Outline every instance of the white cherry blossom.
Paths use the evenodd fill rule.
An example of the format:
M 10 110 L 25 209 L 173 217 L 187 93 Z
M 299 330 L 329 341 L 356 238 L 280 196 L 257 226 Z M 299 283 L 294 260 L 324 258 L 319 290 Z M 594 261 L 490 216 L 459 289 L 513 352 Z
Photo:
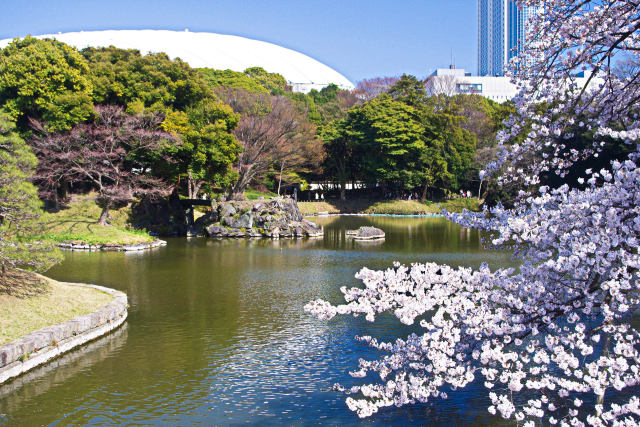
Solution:
M 364 418 L 383 408 L 446 398 L 445 389 L 465 387 L 474 380 L 485 386 L 491 403 L 487 412 L 528 425 L 636 425 L 640 420 L 640 400 L 635 395 L 640 384 L 640 334 L 630 326 L 630 319 L 640 306 L 640 122 L 638 115 L 640 95 L 640 1 L 617 0 L 521 0 L 520 6 L 539 6 L 523 54 L 512 67 L 521 91 L 515 102 L 517 110 L 498 137 L 502 149 L 498 157 L 481 175 L 497 174 L 502 182 L 519 181 L 525 187 L 513 208 L 496 207 L 485 212 L 448 215 L 459 224 L 491 232 L 490 247 L 512 250 L 519 267 L 492 271 L 486 264 L 477 269 L 433 264 L 396 265 L 383 271 L 361 270 L 356 276 L 365 286 L 342 290 L 345 303 L 336 305 L 320 300 L 310 302 L 304 309 L 324 320 L 339 314 L 363 315 L 371 322 L 382 313 L 393 313 L 403 324 L 419 326 L 419 332 L 386 344 L 366 335 L 358 339 L 383 353 L 377 361 L 361 360 L 354 376 L 374 382 L 346 389 L 348 407 Z M 540 174 L 555 173 L 563 178 L 575 163 L 597 159 L 606 144 L 627 145 L 628 156 L 599 171 L 586 169 L 574 189 L 565 183 L 556 188 L 540 187 Z M 594 146 L 578 148 L 567 145 L 578 128 L 592 131 Z M 627 75 L 614 73 L 612 59 L 626 55 L 635 66 Z M 576 86 L 575 73 L 582 70 L 594 71 L 588 86 Z

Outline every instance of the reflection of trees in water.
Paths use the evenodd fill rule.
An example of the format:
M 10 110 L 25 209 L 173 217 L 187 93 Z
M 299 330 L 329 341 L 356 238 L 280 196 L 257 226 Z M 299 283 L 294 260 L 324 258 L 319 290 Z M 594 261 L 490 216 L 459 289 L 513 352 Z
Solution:
M 295 249 L 293 250 L 311 248 L 318 245 L 318 242 L 322 241 L 322 237 L 310 238 L 282 238 L 278 239 L 264 238 L 247 238 L 227 239 L 217 238 L 207 239 L 207 246 L 218 248 L 245 248 L 268 249 Z
M 341 217 L 316 218 L 318 224 L 324 226 L 325 232 L 324 244 L 326 248 L 345 249 L 363 249 L 364 247 L 344 238 L 345 229 L 356 229 L 361 226 L 371 226 L 382 229 L 386 234 L 385 242 L 376 246 L 384 250 L 424 253 L 437 252 L 476 252 L 482 250 L 478 231 L 464 228 L 440 216 L 420 217 L 366 216 L 339 216 Z
M 356 247 L 364 247 L 362 248 L 380 246 L 384 244 L 385 239 L 383 237 L 382 239 L 364 240 L 351 239 Z
M 127 321 L 122 326 L 109 334 L 69 352 L 10 381 L 0 387 L 0 413 L 10 414 L 18 408 L 25 402 L 45 393 L 49 390 L 88 369 L 116 353 L 127 342 Z

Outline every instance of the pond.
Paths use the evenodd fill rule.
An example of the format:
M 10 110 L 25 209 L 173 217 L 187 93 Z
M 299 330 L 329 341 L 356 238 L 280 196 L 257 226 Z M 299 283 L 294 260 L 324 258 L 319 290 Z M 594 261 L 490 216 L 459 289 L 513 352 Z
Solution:
M 390 339 L 406 335 L 407 329 L 388 316 L 373 324 L 361 318 L 339 317 L 327 322 L 315 319 L 303 311 L 304 304 L 317 297 L 340 302 L 339 286 L 359 286 L 354 274 L 364 266 L 377 269 L 387 268 L 396 260 L 406 264 L 427 261 L 477 267 L 484 261 L 494 268 L 509 264 L 509 254 L 482 249 L 478 232 L 458 226 L 439 217 L 411 218 L 373 217 L 330 217 L 313 219 L 325 227 L 325 238 L 296 240 L 249 240 L 169 239 L 168 246 L 141 253 L 66 253 L 64 262 L 47 273 L 57 280 L 100 284 L 121 290 L 129 294 L 129 317 L 123 328 L 0 387 L 0 425 L 202 424 L 207 425 L 253 424 L 268 425 L 446 425 L 477 424 L 495 425 L 498 420 L 487 413 L 484 389 L 477 385 L 451 394 L 449 399 L 408 407 L 388 409 L 362 421 L 344 404 L 344 396 L 330 389 L 335 382 L 351 385 L 357 382 L 348 375 L 360 357 L 376 357 L 376 353 L 355 341 L 353 336 L 365 334 Z M 383 229 L 388 236 L 381 242 L 357 242 L 345 237 L 345 230 L 368 224 Z

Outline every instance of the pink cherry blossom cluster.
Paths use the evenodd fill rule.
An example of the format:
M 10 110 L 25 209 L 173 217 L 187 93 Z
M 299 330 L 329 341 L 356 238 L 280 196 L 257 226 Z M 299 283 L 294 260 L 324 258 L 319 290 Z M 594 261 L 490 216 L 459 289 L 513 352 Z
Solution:
M 477 380 L 485 385 L 491 403 L 487 411 L 526 425 L 637 425 L 640 420 L 640 401 L 631 388 L 640 386 L 640 335 L 629 322 L 640 307 L 640 126 L 637 112 L 640 99 L 640 1 L 610 0 L 522 0 L 521 6 L 538 6 L 522 56 L 512 63 L 513 78 L 521 87 L 516 101 L 517 112 L 507 122 L 509 130 L 498 136 L 503 151 L 483 174 L 499 174 L 501 181 L 521 180 L 524 190 L 513 209 L 499 206 L 481 213 L 449 214 L 449 218 L 464 226 L 490 231 L 490 246 L 512 250 L 520 265 L 517 269 L 460 268 L 434 264 L 395 265 L 384 271 L 361 270 L 356 276 L 365 286 L 341 290 L 346 303 L 335 305 L 320 299 L 307 304 L 304 310 L 324 320 L 339 314 L 363 315 L 372 323 L 380 313 L 391 313 L 406 325 L 418 324 L 420 332 L 392 342 L 381 342 L 367 335 L 357 338 L 383 354 L 378 360 L 361 360 L 353 377 L 378 376 L 379 381 L 342 390 L 350 395 L 345 403 L 361 417 L 371 416 L 381 408 L 447 398 L 445 390 L 455 390 Z M 566 184 L 554 188 L 540 186 L 539 175 L 544 172 L 564 176 L 577 161 L 589 161 L 601 154 L 605 141 L 628 145 L 630 154 L 600 171 L 586 170 L 575 189 Z M 574 148 L 565 143 L 579 130 L 590 130 L 594 141 L 591 147 Z M 626 58 L 633 66 L 620 73 L 613 69 L 614 56 Z M 587 85 L 576 85 L 575 72 L 592 71 Z

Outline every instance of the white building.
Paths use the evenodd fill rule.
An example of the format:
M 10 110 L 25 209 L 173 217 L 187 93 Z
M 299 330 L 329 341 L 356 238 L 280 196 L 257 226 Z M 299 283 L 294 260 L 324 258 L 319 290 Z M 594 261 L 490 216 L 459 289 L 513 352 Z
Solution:
M 504 102 L 510 100 L 516 96 L 518 89 L 509 77 L 501 76 L 497 77 L 489 76 L 473 76 L 468 72 L 463 69 L 457 69 L 452 66 L 449 68 L 440 68 L 433 72 L 427 79 L 427 90 L 432 94 L 443 94 L 447 95 L 466 94 L 477 94 L 497 102 Z M 573 77 L 572 83 L 580 87 L 584 87 L 589 79 L 590 73 L 582 73 Z M 603 82 L 601 78 L 596 77 L 589 83 L 589 88 L 595 87 Z
M 447 95 L 464 94 L 478 94 L 497 102 L 504 102 L 513 98 L 517 92 L 517 86 L 511 83 L 509 77 L 473 76 L 468 72 L 463 69 L 458 69 L 453 68 L 440 68 L 430 75 L 427 82 L 429 91 L 435 94 L 443 93 Z
M 514 0 L 478 0 L 478 76 L 502 76 L 509 59 L 518 55 L 521 50 L 527 31 L 527 21 L 536 11 L 536 7 L 519 7 Z
M 202 32 L 155 30 L 111 30 L 109 31 L 87 31 L 40 35 L 34 37 L 41 38 L 53 38 L 79 49 L 87 47 L 107 47 L 112 46 L 125 49 L 137 49 L 143 54 L 165 52 L 171 59 L 180 58 L 194 68 L 210 68 L 223 70 L 228 69 L 241 72 L 250 67 L 261 67 L 269 72 L 282 74 L 294 91 L 307 93 L 312 89 L 319 90 L 332 83 L 343 89 L 351 90 L 355 87 L 346 77 L 324 64 L 302 53 L 273 44 L 243 37 Z M 12 39 L 0 40 L 0 48 L 4 48 Z

